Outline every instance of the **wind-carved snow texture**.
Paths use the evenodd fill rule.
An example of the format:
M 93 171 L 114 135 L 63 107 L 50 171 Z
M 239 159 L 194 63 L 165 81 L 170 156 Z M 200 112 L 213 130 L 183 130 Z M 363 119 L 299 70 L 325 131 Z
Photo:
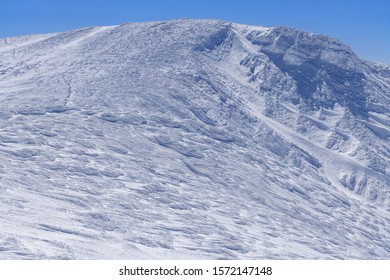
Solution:
M 256 27 L 209 20 L 180 20 L 166 22 L 134 23 L 117 26 L 89 28 L 62 33 L 0 39 L 0 228 L 0 259 L 135 259 L 156 258 L 237 259 L 382 259 L 390 257 L 390 119 L 390 66 L 361 60 L 346 46 L 334 39 L 293 29 Z

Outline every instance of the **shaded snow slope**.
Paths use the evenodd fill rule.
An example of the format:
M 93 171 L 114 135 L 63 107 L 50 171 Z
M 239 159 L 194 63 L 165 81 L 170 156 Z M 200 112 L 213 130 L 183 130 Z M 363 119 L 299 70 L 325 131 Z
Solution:
M 0 259 L 16 259 L 207 258 L 266 258 L 377 259 L 390 257 L 390 119 L 390 66 L 361 60 L 346 46 L 334 39 L 293 29 L 256 27 L 209 20 L 178 20 L 81 29 L 70 32 L 0 39 L 0 210 Z

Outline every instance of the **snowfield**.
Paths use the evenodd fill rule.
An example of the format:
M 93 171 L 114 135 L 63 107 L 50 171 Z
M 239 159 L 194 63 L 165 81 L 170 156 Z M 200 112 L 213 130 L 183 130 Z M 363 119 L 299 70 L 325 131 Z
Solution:
M 185 20 L 125 24 L 118 26 L 86 28 L 67 32 L 0 39 L 0 239 L 0 259 L 390 259 L 390 66 L 359 59 L 350 48 L 335 39 L 294 29 L 257 27 L 212 20 Z

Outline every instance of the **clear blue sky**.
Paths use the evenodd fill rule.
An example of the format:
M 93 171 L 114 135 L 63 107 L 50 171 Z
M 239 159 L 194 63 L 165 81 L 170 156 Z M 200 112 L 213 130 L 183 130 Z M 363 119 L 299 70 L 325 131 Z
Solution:
M 144 0 L 0 0 L 0 37 L 14 36 L 18 35 L 64 31 L 81 27 L 101 25 L 113 25 L 128 22 L 162 20 L 182 18 L 208 18 L 219 19 L 253 25 L 294 27 L 335 37 L 347 44 L 361 57 L 390 64 L 390 0 L 319 0 L 234 0 Z

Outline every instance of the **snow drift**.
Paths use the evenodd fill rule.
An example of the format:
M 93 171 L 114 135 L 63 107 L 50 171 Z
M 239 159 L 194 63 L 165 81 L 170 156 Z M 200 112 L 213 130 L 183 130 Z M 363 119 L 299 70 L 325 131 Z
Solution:
M 88 28 L 61 33 L 0 39 L 0 210 L 0 259 L 142 259 L 146 258 L 299 259 L 382 259 L 390 257 L 390 66 L 359 59 L 350 48 L 335 39 L 294 29 L 257 27 L 212 20 L 179 20 L 175 21 L 125 24 L 118 26 Z

